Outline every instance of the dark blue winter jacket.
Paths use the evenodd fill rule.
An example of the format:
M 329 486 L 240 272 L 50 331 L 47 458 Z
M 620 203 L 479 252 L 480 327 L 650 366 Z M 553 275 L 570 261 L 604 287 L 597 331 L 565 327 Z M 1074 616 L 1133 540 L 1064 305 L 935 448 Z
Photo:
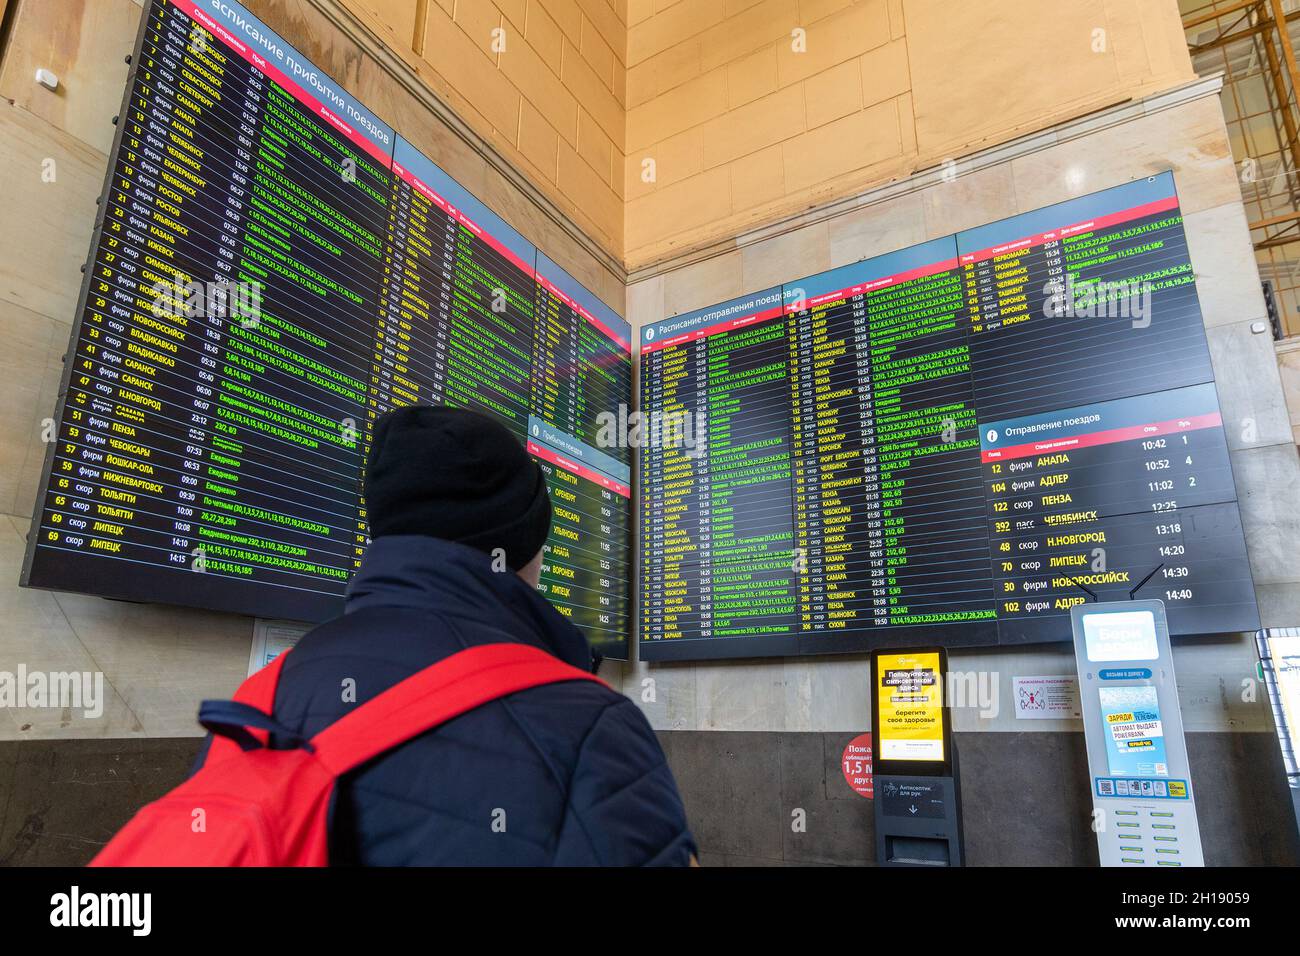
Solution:
M 686 865 L 695 848 L 675 782 L 653 731 L 636 705 L 621 694 L 593 682 L 579 681 L 531 688 L 494 701 L 407 742 L 343 778 L 336 792 L 331 825 L 331 863 L 393 865 Z M 488 554 L 464 546 L 422 536 L 383 536 L 372 541 L 349 587 L 344 616 L 306 634 L 284 663 L 273 714 L 285 726 L 308 737 L 404 678 L 467 646 L 508 641 L 532 644 L 585 671 L 591 668 L 590 648 L 580 632 L 516 574 L 492 571 Z M 355 702 L 344 702 L 345 681 L 355 681 Z

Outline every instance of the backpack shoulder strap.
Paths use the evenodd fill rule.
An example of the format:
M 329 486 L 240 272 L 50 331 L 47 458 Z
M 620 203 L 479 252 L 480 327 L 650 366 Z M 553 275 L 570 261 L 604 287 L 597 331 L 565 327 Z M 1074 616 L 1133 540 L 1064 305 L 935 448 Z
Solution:
M 273 707 L 275 694 L 281 672 L 289 651 L 286 650 L 277 655 L 273 661 L 251 675 L 240 685 L 233 698 L 237 702 L 252 706 L 269 714 Z
M 268 715 L 272 715 L 276 690 L 284 663 L 289 651 L 285 650 L 277 655 L 273 661 L 251 675 L 240 685 L 232 699 L 236 702 L 250 706 Z M 241 753 L 239 745 L 230 738 L 214 733 L 205 764 Z M 267 735 L 264 731 L 253 736 L 265 745 Z
M 540 685 L 573 680 L 588 680 L 605 683 L 598 677 L 563 662 L 539 648 L 517 643 L 499 643 L 471 647 L 452 655 L 410 676 L 324 729 L 311 740 L 318 759 L 337 777 L 410 739 L 486 703 L 515 692 Z

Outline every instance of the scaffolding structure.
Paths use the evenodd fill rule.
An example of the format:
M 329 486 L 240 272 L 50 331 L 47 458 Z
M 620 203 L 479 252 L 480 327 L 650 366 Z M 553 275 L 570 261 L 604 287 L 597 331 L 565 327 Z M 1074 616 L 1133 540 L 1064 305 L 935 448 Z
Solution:
M 1271 286 L 1284 335 L 1300 335 L 1300 104 L 1296 103 L 1300 82 L 1300 0 L 1178 0 L 1194 68 L 1202 76 L 1223 71 L 1222 103 L 1261 278 Z

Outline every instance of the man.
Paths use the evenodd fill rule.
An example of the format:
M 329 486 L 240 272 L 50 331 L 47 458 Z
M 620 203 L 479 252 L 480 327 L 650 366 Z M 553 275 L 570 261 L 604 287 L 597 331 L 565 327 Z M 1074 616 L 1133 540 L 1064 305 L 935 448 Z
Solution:
M 275 697 L 274 717 L 288 728 L 309 737 L 399 681 L 468 646 L 510 641 L 530 644 L 587 671 L 593 659 L 585 638 L 537 592 L 543 546 L 551 527 L 551 507 L 542 471 L 508 430 L 492 418 L 458 408 L 415 406 L 379 418 L 364 482 L 372 540 L 348 589 L 344 616 L 307 633 L 286 660 Z M 340 781 L 332 810 L 329 860 L 337 865 L 688 865 L 696 851 L 672 774 L 646 718 L 628 698 L 593 681 L 575 681 L 530 688 L 488 703 L 393 749 Z

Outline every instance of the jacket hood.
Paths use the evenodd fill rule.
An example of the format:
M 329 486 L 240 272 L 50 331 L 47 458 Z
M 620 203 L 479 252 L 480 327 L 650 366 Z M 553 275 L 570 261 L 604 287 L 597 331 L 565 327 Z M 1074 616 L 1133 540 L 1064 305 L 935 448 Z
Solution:
M 387 535 L 372 539 L 346 591 L 345 614 L 378 607 L 417 609 L 495 624 L 521 642 L 540 647 L 570 665 L 590 671 L 593 657 L 587 640 L 574 625 L 563 617 L 546 599 L 509 568 L 496 572 L 490 554 L 465 545 L 423 535 Z

